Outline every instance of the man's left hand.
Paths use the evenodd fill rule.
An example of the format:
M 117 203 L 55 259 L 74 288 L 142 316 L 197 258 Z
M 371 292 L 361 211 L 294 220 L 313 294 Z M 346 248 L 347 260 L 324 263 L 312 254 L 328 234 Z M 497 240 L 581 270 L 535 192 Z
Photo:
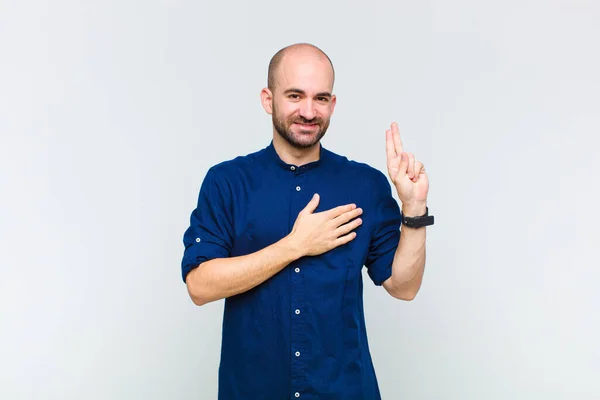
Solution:
M 423 165 L 420 161 L 416 160 L 413 154 L 404 151 L 397 123 L 392 122 L 390 129 L 386 130 L 386 141 L 387 167 L 389 176 L 397 191 L 402 204 L 402 213 L 408 216 L 416 216 L 424 214 L 426 207 L 429 185 L 428 178 Z

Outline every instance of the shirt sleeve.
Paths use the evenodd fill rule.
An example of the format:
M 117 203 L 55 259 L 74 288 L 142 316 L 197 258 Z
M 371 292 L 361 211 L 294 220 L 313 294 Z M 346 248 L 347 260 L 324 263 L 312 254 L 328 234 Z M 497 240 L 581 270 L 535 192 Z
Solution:
M 373 195 L 372 211 L 374 214 L 375 221 L 368 253 L 365 264 L 369 275 L 374 284 L 379 286 L 391 276 L 393 259 L 400 239 L 401 212 L 397 202 L 392 195 L 391 186 L 383 173 L 379 172 L 374 182 L 375 186 L 372 191 Z
M 224 179 L 218 179 L 216 171 L 212 167 L 206 174 L 201 186 L 196 207 L 191 214 L 190 223 L 183 236 L 184 252 L 181 264 L 183 282 L 186 282 L 187 274 L 201 263 L 212 259 L 229 257 L 231 253 L 233 232 L 230 202 L 231 198 Z

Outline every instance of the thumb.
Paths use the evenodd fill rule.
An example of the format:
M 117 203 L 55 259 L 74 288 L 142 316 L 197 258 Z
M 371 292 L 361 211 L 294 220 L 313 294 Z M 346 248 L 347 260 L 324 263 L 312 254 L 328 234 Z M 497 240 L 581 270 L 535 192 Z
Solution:
M 313 213 L 316 209 L 319 203 L 320 198 L 318 194 L 316 192 L 306 206 L 304 210 L 309 213 Z

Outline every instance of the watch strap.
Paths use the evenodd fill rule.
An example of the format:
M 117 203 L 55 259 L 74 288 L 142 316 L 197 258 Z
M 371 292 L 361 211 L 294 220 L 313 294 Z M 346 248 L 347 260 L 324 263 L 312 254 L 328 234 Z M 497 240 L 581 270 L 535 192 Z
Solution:
M 418 228 L 426 226 L 434 225 L 434 216 L 429 214 L 428 206 L 426 208 L 425 214 L 415 217 L 409 217 L 402 215 L 402 225 L 411 228 Z

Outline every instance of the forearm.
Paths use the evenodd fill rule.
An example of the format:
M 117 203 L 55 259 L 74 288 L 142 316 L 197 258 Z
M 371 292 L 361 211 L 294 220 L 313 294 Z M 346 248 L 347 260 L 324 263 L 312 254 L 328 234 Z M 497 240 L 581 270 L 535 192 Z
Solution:
M 201 264 L 187 275 L 186 282 L 190 296 L 195 304 L 200 305 L 245 292 L 262 283 L 271 277 L 301 256 L 297 248 L 293 246 L 289 237 L 285 237 L 272 245 L 251 254 L 235 257 L 212 259 Z
M 423 276 L 426 259 L 426 227 L 416 228 L 409 228 L 402 225 L 401 236 L 393 260 L 391 281 L 391 285 L 396 296 L 405 299 L 411 299 L 415 297 L 420 288 Z M 404 215 L 421 215 L 425 212 L 419 208 L 417 211 L 411 211 L 403 210 Z

